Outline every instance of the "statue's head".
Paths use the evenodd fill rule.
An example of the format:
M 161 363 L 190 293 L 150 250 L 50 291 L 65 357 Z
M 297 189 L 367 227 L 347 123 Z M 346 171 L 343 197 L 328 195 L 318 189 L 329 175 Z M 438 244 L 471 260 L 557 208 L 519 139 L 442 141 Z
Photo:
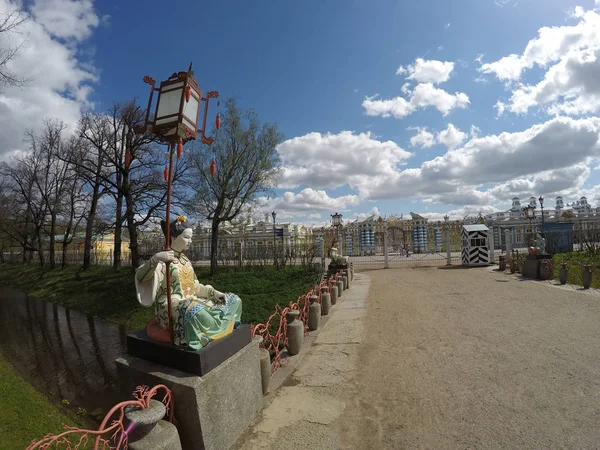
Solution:
M 170 233 L 170 245 L 173 250 L 178 251 L 182 251 L 188 249 L 191 245 L 193 232 L 192 225 L 188 222 L 186 217 L 180 215 L 174 220 L 169 223 Z M 166 237 L 167 229 L 166 221 L 162 220 L 161 223 L 161 228 Z

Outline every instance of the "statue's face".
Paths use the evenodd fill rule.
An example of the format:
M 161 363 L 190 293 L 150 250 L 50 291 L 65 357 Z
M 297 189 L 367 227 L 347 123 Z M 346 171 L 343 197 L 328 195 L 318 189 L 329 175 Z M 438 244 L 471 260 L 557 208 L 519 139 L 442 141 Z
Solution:
M 171 246 L 173 250 L 180 252 L 189 249 L 192 243 L 193 232 L 191 228 L 187 228 L 178 236 L 173 240 Z

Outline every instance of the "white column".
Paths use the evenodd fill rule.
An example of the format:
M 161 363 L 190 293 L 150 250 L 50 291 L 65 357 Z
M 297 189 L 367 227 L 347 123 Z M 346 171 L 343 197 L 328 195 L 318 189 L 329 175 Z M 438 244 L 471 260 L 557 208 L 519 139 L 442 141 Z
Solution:
M 451 265 L 451 231 L 450 226 L 446 226 L 446 237 L 447 257 L 447 265 Z
M 490 253 L 490 263 L 494 264 L 495 262 L 495 254 L 494 256 L 495 250 L 494 227 L 491 227 L 488 234 L 489 245 Z
M 387 230 L 385 230 L 384 233 L 383 241 L 384 251 L 384 268 L 389 268 L 389 264 L 388 245 L 388 241 Z
M 505 234 L 506 250 L 506 254 L 509 255 L 511 254 L 512 250 L 512 238 L 511 229 L 505 229 Z

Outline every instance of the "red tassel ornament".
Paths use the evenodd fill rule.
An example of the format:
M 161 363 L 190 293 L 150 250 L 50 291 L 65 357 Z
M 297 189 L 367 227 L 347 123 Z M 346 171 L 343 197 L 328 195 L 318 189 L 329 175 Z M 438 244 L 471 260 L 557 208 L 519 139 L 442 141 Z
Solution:
M 130 149 L 127 149 L 125 155 L 125 167 L 128 168 L 129 168 L 131 161 L 131 156 Z
M 216 128 L 219 129 L 220 129 L 221 123 L 221 119 L 220 114 L 217 114 L 216 119 Z
M 216 164 L 214 158 L 211 163 L 210 168 L 211 176 L 213 176 L 213 178 L 216 171 Z
M 177 156 L 179 159 L 182 155 L 183 149 L 183 143 L 182 138 L 179 138 L 178 144 L 177 147 Z
M 164 180 L 167 181 L 168 179 L 169 171 L 167 166 L 165 166 L 164 173 Z

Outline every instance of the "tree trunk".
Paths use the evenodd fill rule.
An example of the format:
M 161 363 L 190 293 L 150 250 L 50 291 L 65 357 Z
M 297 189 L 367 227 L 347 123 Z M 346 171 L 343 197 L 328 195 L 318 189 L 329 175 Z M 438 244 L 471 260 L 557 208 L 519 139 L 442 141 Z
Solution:
M 213 218 L 211 232 L 211 276 L 217 276 L 217 267 L 218 245 L 218 234 L 219 222 Z
M 51 215 L 49 243 L 49 250 L 50 268 L 53 269 L 55 268 L 55 242 L 56 220 L 56 214 L 52 213 Z
M 40 265 L 43 269 L 45 266 L 45 259 L 43 247 L 41 243 L 42 243 L 42 236 L 41 229 L 37 229 L 37 236 L 38 244 L 37 249 L 39 257 Z
M 133 198 L 129 190 L 128 175 L 126 175 L 123 182 L 127 195 L 125 196 L 126 206 L 126 214 L 127 228 L 129 233 L 130 245 L 131 263 L 133 268 L 139 267 L 140 261 L 137 237 L 137 231 L 135 221 Z
M 121 259 L 122 229 L 123 216 L 122 211 L 123 196 L 119 190 L 116 201 L 116 217 L 114 239 L 113 267 L 117 272 L 121 267 Z
M 68 243 L 65 238 L 62 244 L 62 256 L 61 267 L 63 270 L 66 266 L 66 257 L 67 253 Z
M 89 269 L 91 262 L 91 253 L 93 237 L 93 227 L 98 204 L 99 190 L 100 186 L 98 181 L 93 188 L 91 203 L 86 226 L 86 234 L 84 244 L 83 270 Z

